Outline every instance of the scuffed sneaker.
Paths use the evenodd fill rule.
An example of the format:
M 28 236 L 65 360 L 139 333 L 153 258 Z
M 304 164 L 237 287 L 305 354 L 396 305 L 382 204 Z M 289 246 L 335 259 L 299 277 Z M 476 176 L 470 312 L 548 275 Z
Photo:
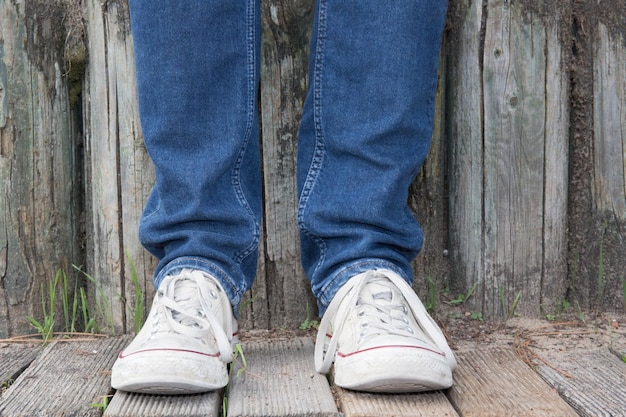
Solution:
M 233 316 L 231 304 L 219 283 L 212 276 L 200 271 L 186 269 L 175 275 L 170 275 L 164 278 L 156 294 L 149 314 L 143 327 L 126 349 L 120 353 L 112 369 L 111 384 L 113 388 L 124 391 L 158 394 L 186 394 L 217 390 L 228 384 L 227 363 L 232 361 L 233 344 L 237 331 L 237 323 Z
M 315 350 L 315 364 L 317 372 L 328 373 L 334 361 L 334 384 L 348 389 L 375 392 L 417 392 L 449 388 L 453 384 L 452 371 L 458 366 L 443 334 L 410 286 L 397 274 L 388 270 L 371 270 L 353 277 L 337 292 L 322 319 L 318 332 Z

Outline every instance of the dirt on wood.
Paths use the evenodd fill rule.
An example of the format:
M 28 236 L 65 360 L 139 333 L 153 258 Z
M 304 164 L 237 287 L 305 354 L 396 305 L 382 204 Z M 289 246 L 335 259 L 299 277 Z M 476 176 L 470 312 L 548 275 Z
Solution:
M 471 312 L 464 309 L 463 305 L 451 306 L 443 306 L 436 316 L 454 351 L 466 351 L 484 347 L 500 347 L 511 348 L 521 360 L 533 368 L 542 364 L 554 368 L 558 372 L 567 373 L 553 364 L 558 361 L 559 355 L 574 353 L 584 354 L 604 348 L 608 349 L 626 362 L 626 313 L 597 313 L 585 312 L 564 303 L 562 310 L 549 315 L 545 318 L 534 318 L 514 316 L 506 320 L 495 322 L 483 321 Z

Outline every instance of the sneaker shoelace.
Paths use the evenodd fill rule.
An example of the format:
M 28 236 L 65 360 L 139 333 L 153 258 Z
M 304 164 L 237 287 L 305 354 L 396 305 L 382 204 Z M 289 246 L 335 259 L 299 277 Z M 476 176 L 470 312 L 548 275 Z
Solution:
M 407 316 L 408 312 L 408 308 L 404 303 L 398 304 L 392 304 L 393 300 L 393 293 L 385 284 L 387 281 L 385 277 L 381 276 L 370 279 L 369 284 L 376 284 L 377 292 L 372 292 L 371 297 L 358 297 L 355 307 L 357 311 L 357 316 L 361 318 L 360 326 L 359 341 L 365 341 L 370 337 L 382 334 L 397 335 L 407 337 L 415 337 L 415 331 L 411 326 Z
M 222 324 L 214 312 L 212 300 L 217 303 L 219 299 L 217 284 L 211 285 L 209 277 L 200 271 L 184 270 L 160 287 L 157 295 L 169 327 L 165 326 L 155 326 L 155 333 L 174 331 L 181 334 L 196 338 L 205 343 L 209 341 L 211 334 L 215 340 L 219 354 L 219 358 L 224 362 L 231 362 L 233 357 L 231 343 L 228 335 L 232 335 L 232 325 L 231 320 L 226 320 Z
M 356 314 L 361 318 L 359 342 L 363 342 L 370 337 L 383 334 L 404 336 L 422 340 L 424 336 L 437 346 L 444 354 L 447 361 L 453 370 L 456 366 L 456 362 L 444 336 L 437 325 L 427 312 L 424 306 L 412 289 L 401 277 L 394 273 L 373 270 L 356 276 L 347 282 L 336 294 L 323 317 L 318 331 L 315 349 L 315 362 L 316 370 L 321 373 L 327 373 L 332 365 L 337 349 L 338 336 L 341 332 L 349 314 Z M 404 298 L 406 303 L 392 304 L 393 296 L 389 283 L 394 284 Z M 416 329 L 411 328 L 407 314 L 413 314 L 420 328 Z M 367 285 L 377 290 L 372 292 L 371 297 L 362 296 L 361 292 Z M 331 331 L 330 341 L 327 340 Z

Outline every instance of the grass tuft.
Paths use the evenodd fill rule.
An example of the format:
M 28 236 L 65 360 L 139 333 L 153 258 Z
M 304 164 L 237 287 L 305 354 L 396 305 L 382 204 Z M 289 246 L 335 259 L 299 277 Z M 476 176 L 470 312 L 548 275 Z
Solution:
M 425 277 L 428 286 L 428 290 L 427 301 L 425 305 L 426 310 L 429 314 L 434 315 L 438 308 L 439 297 L 437 285 L 428 273 Z
M 145 317 L 145 311 L 144 302 L 145 298 L 144 293 L 139 283 L 138 277 L 134 262 L 132 259 L 131 255 L 127 252 L 128 259 L 131 270 L 131 280 L 133 284 L 134 290 L 134 306 L 132 311 L 134 330 L 136 335 L 140 331 L 144 323 Z
M 47 344 L 54 336 L 57 325 L 58 311 L 59 307 L 62 309 L 63 325 L 58 331 L 66 335 L 70 335 L 82 332 L 90 333 L 97 332 L 95 324 L 95 319 L 91 315 L 88 299 L 84 287 L 78 287 L 78 282 L 76 281 L 72 292 L 70 288 L 68 277 L 64 271 L 59 268 L 53 278 L 47 283 L 47 287 L 42 283 L 42 306 L 43 318 L 39 320 L 32 316 L 26 317 L 30 323 L 37 331 L 41 337 L 44 344 Z M 82 319 L 83 328 L 79 330 L 81 319 Z M 60 307 L 58 305 L 59 301 L 60 296 Z
M 307 330 L 316 329 L 319 327 L 319 323 L 317 320 L 313 320 L 311 317 L 310 308 L 308 301 L 306 304 L 306 316 L 303 322 L 300 323 L 299 328 L 299 329 L 303 330 Z

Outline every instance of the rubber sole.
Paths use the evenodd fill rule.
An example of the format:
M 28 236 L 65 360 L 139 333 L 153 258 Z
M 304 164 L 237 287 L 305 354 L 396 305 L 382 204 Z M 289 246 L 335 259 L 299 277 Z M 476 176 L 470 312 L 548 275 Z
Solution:
M 218 390 L 226 386 L 228 382 L 228 376 L 226 364 L 217 358 L 191 352 L 150 351 L 146 352 L 140 352 L 117 360 L 112 369 L 111 386 L 115 389 L 123 391 L 167 395 L 199 393 Z
M 419 392 L 444 389 L 451 387 L 453 383 L 452 370 L 443 356 L 424 350 L 402 347 L 389 347 L 357 352 L 346 356 L 336 355 L 334 367 L 334 383 L 341 387 L 352 390 L 383 393 L 396 393 Z

